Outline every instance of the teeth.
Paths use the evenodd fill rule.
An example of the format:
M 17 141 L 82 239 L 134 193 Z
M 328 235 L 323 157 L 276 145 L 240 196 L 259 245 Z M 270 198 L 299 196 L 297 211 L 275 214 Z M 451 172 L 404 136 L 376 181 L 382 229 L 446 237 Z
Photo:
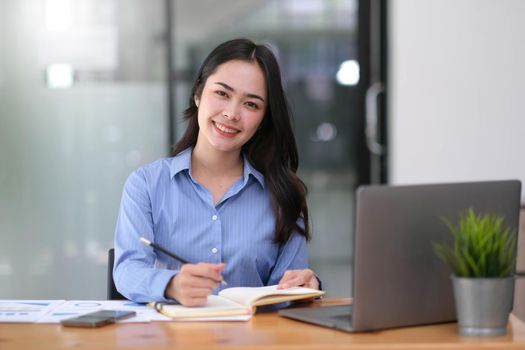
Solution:
M 228 128 L 225 126 L 216 122 L 215 123 L 216 127 L 222 131 L 224 132 L 231 133 L 235 133 L 239 132 L 237 130 Z

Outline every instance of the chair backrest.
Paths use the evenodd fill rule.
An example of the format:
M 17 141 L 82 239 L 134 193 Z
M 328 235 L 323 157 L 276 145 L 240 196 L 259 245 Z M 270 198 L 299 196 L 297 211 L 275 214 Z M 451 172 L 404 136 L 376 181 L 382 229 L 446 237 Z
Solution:
M 113 278 L 114 255 L 114 248 L 110 248 L 108 252 L 108 260 L 107 283 L 107 299 L 110 300 L 125 300 L 126 298 L 122 295 L 120 294 L 116 288 Z

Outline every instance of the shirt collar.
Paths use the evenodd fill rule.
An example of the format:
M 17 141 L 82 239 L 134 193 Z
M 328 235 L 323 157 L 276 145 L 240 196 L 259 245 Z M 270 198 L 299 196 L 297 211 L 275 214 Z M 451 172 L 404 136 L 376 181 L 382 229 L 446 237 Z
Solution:
M 176 155 L 176 156 L 172 158 L 170 169 L 170 177 L 173 177 L 180 172 L 184 170 L 190 170 L 191 168 L 191 161 L 192 147 L 190 147 Z
M 191 170 L 191 156 L 193 148 L 189 147 L 174 157 L 172 159 L 170 170 L 170 177 L 173 177 L 177 174 L 185 170 Z M 266 187 L 265 186 L 265 182 L 264 175 L 254 168 L 250 163 L 245 155 L 243 155 L 244 168 L 243 175 L 243 182 L 247 184 L 250 174 L 258 181 L 262 188 Z
M 251 165 L 246 156 L 247 155 L 243 155 L 244 167 L 244 171 L 243 178 L 245 183 L 247 182 L 250 174 L 257 180 L 263 189 L 265 188 L 265 182 L 264 175 L 257 170 Z

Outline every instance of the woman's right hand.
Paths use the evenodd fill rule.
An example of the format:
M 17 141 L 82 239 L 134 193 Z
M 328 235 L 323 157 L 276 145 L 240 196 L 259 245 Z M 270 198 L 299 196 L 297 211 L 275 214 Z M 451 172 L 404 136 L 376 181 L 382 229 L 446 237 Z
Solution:
M 181 304 L 185 306 L 202 306 L 207 302 L 207 298 L 222 280 L 221 272 L 226 268 L 224 263 L 219 264 L 199 263 L 197 264 L 187 264 L 183 265 L 179 272 L 172 278 L 166 289 L 165 293 L 167 297 L 177 300 Z

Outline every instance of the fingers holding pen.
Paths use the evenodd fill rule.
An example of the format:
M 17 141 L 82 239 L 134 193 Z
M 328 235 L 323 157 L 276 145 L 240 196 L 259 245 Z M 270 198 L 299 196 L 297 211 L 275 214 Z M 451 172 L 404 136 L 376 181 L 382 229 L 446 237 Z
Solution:
M 221 274 L 225 267 L 224 263 L 217 264 L 203 263 L 199 263 L 197 264 L 186 264 L 182 266 L 180 272 L 186 275 L 203 278 L 214 282 L 214 286 L 222 281 L 222 277 Z
M 169 284 L 166 292 L 167 296 L 172 297 L 185 306 L 195 306 L 204 305 L 208 297 L 222 280 L 221 272 L 225 269 L 225 264 L 218 264 L 200 263 L 198 264 L 185 264 Z

